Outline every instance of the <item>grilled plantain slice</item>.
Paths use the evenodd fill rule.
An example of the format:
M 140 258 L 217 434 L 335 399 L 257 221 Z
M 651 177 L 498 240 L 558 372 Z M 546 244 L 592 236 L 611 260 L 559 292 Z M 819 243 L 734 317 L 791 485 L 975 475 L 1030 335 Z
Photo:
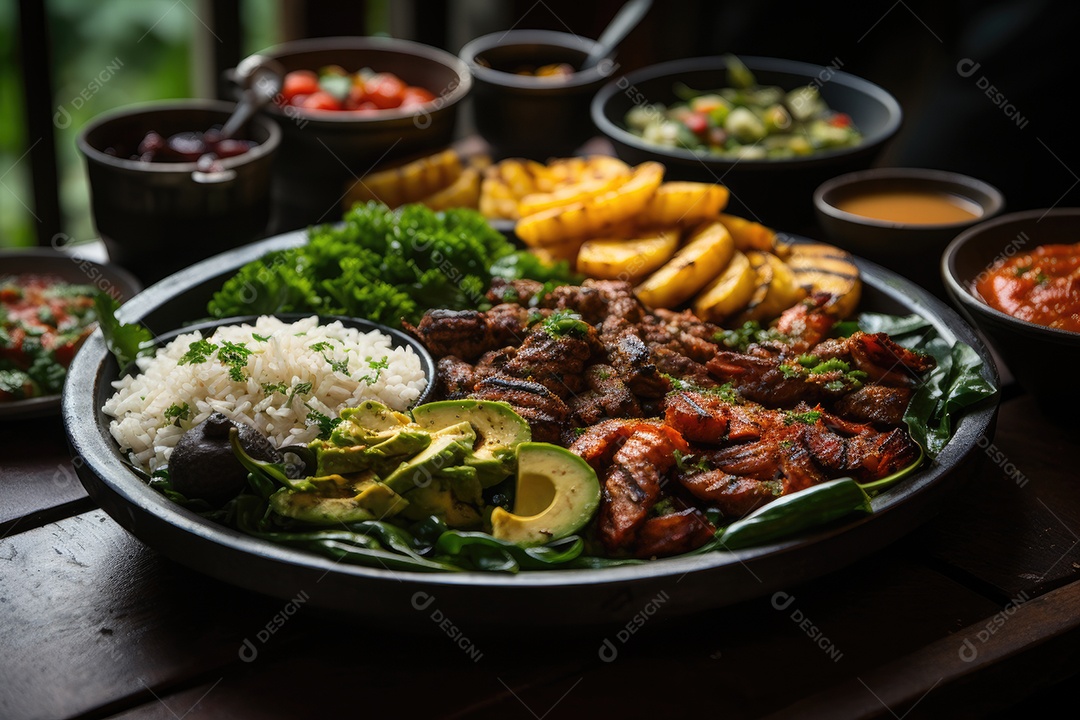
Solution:
M 834 298 L 827 307 L 840 318 L 846 318 L 853 313 L 860 299 L 862 284 L 859 270 L 851 254 L 844 250 L 825 243 L 794 243 L 787 246 L 787 262 L 794 272 L 796 282 L 809 292 L 827 292 L 832 294 Z
M 622 279 L 632 282 L 638 280 L 659 267 L 672 257 L 678 246 L 680 234 L 676 228 L 656 232 L 652 235 L 623 240 L 619 238 L 589 240 L 582 245 L 577 258 L 577 271 L 587 276 L 602 279 Z
M 722 273 L 706 286 L 694 300 L 693 307 L 694 313 L 703 320 L 719 323 L 743 309 L 751 300 L 757 286 L 757 274 L 746 255 L 740 251 L 735 250 L 729 263 Z
M 728 188 L 718 184 L 673 181 L 661 183 L 639 217 L 639 222 L 644 225 L 665 227 L 677 225 L 690 226 L 709 220 L 716 220 L 727 203 L 729 198 Z
M 766 322 L 778 316 L 785 310 L 807 296 L 807 290 L 797 284 L 794 272 L 783 260 L 771 253 L 759 251 L 749 251 L 746 256 L 757 275 L 757 285 L 749 303 L 737 317 L 735 322 L 738 326 L 748 321 Z
M 696 294 L 728 265 L 734 253 L 734 246 L 732 238 L 726 227 L 718 221 L 704 225 L 693 232 L 688 241 L 669 261 L 644 280 L 635 290 L 639 298 L 645 305 L 654 308 L 676 308 Z
M 724 213 L 720 213 L 719 219 L 728 229 L 732 236 L 737 250 L 744 252 L 755 250 L 769 252 L 775 252 L 776 234 L 774 230 L 760 223 L 737 216 Z
M 439 211 L 457 207 L 478 208 L 480 196 L 481 176 L 479 169 L 470 166 L 465 168 L 454 182 L 420 201 L 433 210 Z

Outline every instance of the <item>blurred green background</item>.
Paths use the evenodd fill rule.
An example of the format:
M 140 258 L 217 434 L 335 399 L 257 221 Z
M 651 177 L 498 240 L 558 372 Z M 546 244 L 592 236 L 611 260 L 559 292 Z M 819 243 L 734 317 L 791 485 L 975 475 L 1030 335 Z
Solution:
M 75 243 L 95 240 L 84 161 L 76 149 L 76 138 L 83 125 L 95 116 L 121 106 L 148 101 L 199 95 L 191 80 L 198 60 L 196 34 L 205 31 L 193 12 L 201 6 L 194 0 L 179 4 L 176 0 L 42 0 L 46 5 L 51 40 L 54 92 L 53 111 L 70 114 L 70 122 L 61 115 L 60 127 L 26 129 L 18 52 L 18 3 L 0 1 L 0 221 L 0 248 L 35 245 L 30 168 L 25 153 L 45 132 L 55 133 L 63 232 Z M 242 2 L 243 54 L 255 52 L 285 40 L 282 0 L 246 0 Z M 388 2 L 369 5 L 371 28 L 386 23 Z M 104 78 L 97 90 L 90 84 Z

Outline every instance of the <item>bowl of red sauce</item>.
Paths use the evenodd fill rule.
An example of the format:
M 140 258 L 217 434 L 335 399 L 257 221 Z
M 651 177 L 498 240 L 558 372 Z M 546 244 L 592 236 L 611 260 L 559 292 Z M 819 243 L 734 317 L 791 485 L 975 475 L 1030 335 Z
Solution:
M 947 247 L 941 261 L 941 275 L 950 297 L 968 319 L 979 328 L 995 348 L 1018 382 L 1055 415 L 1074 415 L 1072 405 L 1080 399 L 1080 385 L 1069 372 L 1080 364 L 1080 207 L 1030 210 L 1002 215 L 961 232 Z
M 831 241 L 857 255 L 878 263 L 904 275 L 941 297 L 946 297 L 940 275 L 937 262 L 948 243 L 962 231 L 999 214 L 1005 205 L 1003 194 L 990 184 L 973 177 L 936 169 L 883 167 L 843 174 L 821 184 L 813 194 L 817 223 Z

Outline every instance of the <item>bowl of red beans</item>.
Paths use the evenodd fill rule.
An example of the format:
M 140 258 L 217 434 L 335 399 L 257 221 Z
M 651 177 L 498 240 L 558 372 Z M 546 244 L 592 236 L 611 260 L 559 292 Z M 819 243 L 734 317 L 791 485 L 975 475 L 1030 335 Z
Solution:
M 267 64 L 278 68 L 282 75 L 279 91 L 262 112 L 276 122 L 283 135 L 273 192 L 282 232 L 324 222 L 340 213 L 339 200 L 370 171 L 444 148 L 453 142 L 459 107 L 472 88 L 472 78 L 466 63 L 448 52 L 416 42 L 387 37 L 329 37 L 291 41 L 263 50 L 236 66 Z M 239 94 L 244 81 L 236 68 L 225 75 Z
M 266 236 L 272 223 L 271 178 L 282 133 L 272 120 L 256 115 L 231 137 L 222 137 L 222 129 L 236 109 L 236 103 L 212 100 L 176 99 L 125 106 L 95 117 L 81 130 L 76 142 L 87 166 L 94 224 L 113 261 L 149 285 L 196 261 Z
M 960 232 L 944 251 L 941 263 L 942 276 L 949 295 L 968 320 L 981 330 L 1021 386 L 1036 397 L 1048 414 L 1076 422 L 1075 404 L 1080 401 L 1080 386 L 1070 372 L 1080 364 L 1080 208 L 1060 207 L 1013 212 L 980 223 Z

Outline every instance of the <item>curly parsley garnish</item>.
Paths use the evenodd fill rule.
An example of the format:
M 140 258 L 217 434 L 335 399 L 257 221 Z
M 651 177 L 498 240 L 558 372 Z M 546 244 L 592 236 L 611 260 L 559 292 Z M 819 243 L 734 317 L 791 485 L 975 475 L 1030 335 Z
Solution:
M 309 407 L 309 412 L 306 417 L 307 421 L 312 424 L 317 424 L 320 431 L 318 437 L 324 440 L 328 439 L 335 428 L 342 422 L 341 418 L 331 418 L 322 413 Z

